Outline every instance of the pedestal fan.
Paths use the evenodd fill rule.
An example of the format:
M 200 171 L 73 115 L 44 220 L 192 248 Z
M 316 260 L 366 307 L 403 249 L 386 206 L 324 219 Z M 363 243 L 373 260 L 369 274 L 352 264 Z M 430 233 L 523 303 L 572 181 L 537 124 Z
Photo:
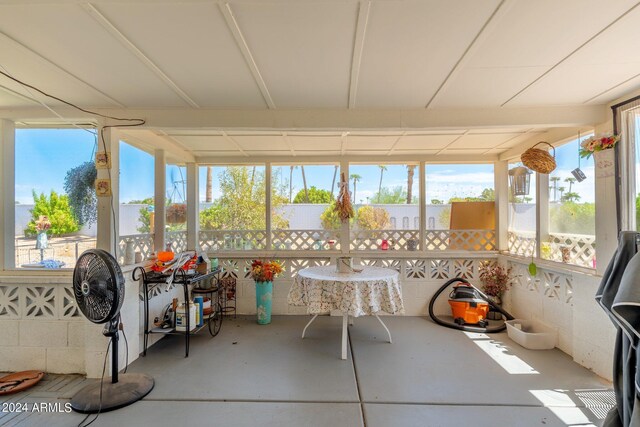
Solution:
M 91 249 L 82 253 L 76 264 L 73 275 L 73 291 L 78 306 L 86 318 L 96 324 L 106 324 L 103 334 L 111 339 L 112 371 L 111 378 L 106 379 L 102 382 L 90 385 L 82 389 L 72 398 L 71 403 L 73 410 L 84 413 L 106 412 L 126 406 L 146 396 L 154 387 L 154 379 L 144 374 L 130 373 L 119 375 L 118 368 L 118 346 L 120 318 L 120 310 L 124 300 L 124 278 L 117 262 L 114 257 L 104 250 L 96 249 Z

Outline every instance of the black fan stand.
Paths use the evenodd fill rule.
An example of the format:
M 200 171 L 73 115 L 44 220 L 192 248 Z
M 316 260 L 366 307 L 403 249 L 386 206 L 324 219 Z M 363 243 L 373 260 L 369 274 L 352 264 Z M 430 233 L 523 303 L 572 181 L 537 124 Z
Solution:
M 129 405 L 145 397 L 154 387 L 154 379 L 148 375 L 135 373 L 118 374 L 118 344 L 119 336 L 118 329 L 120 322 L 120 315 L 116 315 L 107 325 L 103 331 L 104 335 L 111 338 L 112 376 L 100 382 L 88 385 L 75 394 L 71 401 L 71 406 L 74 411 L 82 413 L 95 413 L 112 411 Z

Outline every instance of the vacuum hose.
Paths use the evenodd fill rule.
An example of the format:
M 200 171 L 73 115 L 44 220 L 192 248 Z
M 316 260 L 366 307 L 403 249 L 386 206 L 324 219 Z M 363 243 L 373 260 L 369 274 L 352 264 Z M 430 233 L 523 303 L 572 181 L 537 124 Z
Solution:
M 447 322 L 439 318 L 434 314 L 433 309 L 436 300 L 442 292 L 454 283 L 459 282 L 463 283 L 474 288 L 487 303 L 495 310 L 501 313 L 508 320 L 512 320 L 515 318 L 496 303 L 495 303 L 482 292 L 466 280 L 461 278 L 453 278 L 445 283 L 443 286 L 438 289 L 430 301 L 428 309 L 429 311 L 429 315 L 434 322 L 442 326 L 454 329 L 462 330 L 470 332 L 487 333 L 493 333 L 500 332 L 506 329 L 506 324 L 494 327 L 489 327 L 485 328 L 478 326 L 474 326 L 460 325 L 455 323 Z

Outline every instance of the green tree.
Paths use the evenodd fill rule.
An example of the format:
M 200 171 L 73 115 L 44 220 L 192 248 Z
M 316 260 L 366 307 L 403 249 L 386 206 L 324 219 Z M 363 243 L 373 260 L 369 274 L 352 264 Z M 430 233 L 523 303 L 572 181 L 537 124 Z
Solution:
M 397 186 L 392 188 L 384 187 L 381 189 L 381 193 L 376 193 L 372 198 L 373 200 L 377 200 L 377 203 L 384 204 L 404 204 L 406 201 L 408 196 L 406 191 L 404 190 L 402 186 Z
M 335 200 L 333 200 L 327 208 L 323 212 L 320 216 L 322 227 L 326 230 L 336 230 L 341 228 L 341 221 L 335 209 Z M 350 219 L 350 223 L 354 220 L 352 219 L 354 218 Z
M 30 237 L 35 236 L 37 232 L 35 225 L 40 216 L 47 216 L 51 223 L 51 227 L 47 233 L 53 236 L 58 236 L 73 233 L 80 230 L 80 226 L 73 214 L 70 206 L 68 197 L 65 195 L 58 195 L 53 189 L 48 197 L 43 193 L 37 195 L 35 191 L 32 192 L 34 200 L 34 207 L 31 211 L 32 217 L 25 230 L 24 229 L 25 236 Z
M 581 197 L 578 193 L 569 191 L 568 192 L 564 194 L 562 201 L 563 202 L 578 202 L 581 198 Z
M 480 201 L 495 201 L 495 190 L 492 188 L 486 188 L 484 189 L 483 189 L 479 197 Z
M 90 224 L 97 222 L 97 198 L 94 184 L 97 177 L 97 170 L 93 161 L 89 161 L 67 171 L 64 181 L 64 189 L 68 196 L 69 204 L 74 215 L 79 225 Z
M 143 233 L 151 233 L 150 224 L 150 213 L 147 207 L 143 207 L 139 209 L 139 213 L 138 222 L 140 225 L 137 229 L 138 232 Z M 130 204 L 142 204 L 150 206 L 154 206 L 154 199 L 152 197 L 141 200 L 133 200 L 128 203 Z
M 316 188 L 315 186 L 311 186 L 305 194 L 304 189 L 299 191 L 294 198 L 293 201 L 294 204 L 299 203 L 304 203 L 319 204 L 330 203 L 332 199 L 331 191 Z
M 550 180 L 553 184 L 554 195 L 553 200 L 556 201 L 557 201 L 558 182 L 559 182 L 561 178 L 557 176 L 552 176 L 554 177 L 550 177 Z
M 561 204 L 555 204 L 551 206 L 549 214 L 550 218 L 550 228 L 557 233 L 582 234 L 586 234 L 593 235 L 595 228 L 595 203 L 577 203 L 569 201 Z
M 387 169 L 387 167 L 383 165 L 378 165 L 379 169 L 380 167 L 380 171 L 379 188 L 378 195 L 380 195 L 382 190 L 382 184 L 384 171 L 388 170 Z M 379 199 L 378 199 L 377 203 L 381 203 Z
M 388 213 L 385 209 L 368 205 L 360 207 L 357 211 L 356 220 L 359 228 L 366 230 L 382 230 L 388 228 L 390 224 L 390 218 Z
M 264 173 L 256 171 L 249 172 L 249 168 L 232 166 L 224 169 L 219 175 L 221 197 L 215 200 L 212 206 L 200 212 L 200 226 L 202 230 L 222 229 L 229 230 L 259 230 L 264 229 L 266 225 Z M 287 202 L 286 197 L 279 193 L 273 193 L 272 198 L 272 206 L 274 210 L 272 217 L 272 225 L 274 229 L 283 228 L 288 228 L 288 222 L 280 215 L 276 213 L 278 207 Z
M 572 177 L 568 177 L 563 181 L 569 183 L 569 186 L 568 193 L 571 193 L 572 191 L 572 185 L 576 182 L 576 178 Z
M 436 205 L 440 205 L 444 204 L 443 200 L 437 199 L 431 199 L 431 204 Z

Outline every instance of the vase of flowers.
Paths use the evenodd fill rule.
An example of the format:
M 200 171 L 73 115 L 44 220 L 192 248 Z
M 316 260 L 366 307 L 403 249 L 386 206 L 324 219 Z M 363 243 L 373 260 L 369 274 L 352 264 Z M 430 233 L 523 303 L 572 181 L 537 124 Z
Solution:
M 256 297 L 257 319 L 258 324 L 269 324 L 271 321 L 272 303 L 273 283 L 273 279 L 279 276 L 284 270 L 282 265 L 279 261 L 253 260 L 251 267 L 251 278 L 255 281 L 256 289 Z
M 584 158 L 588 158 L 592 155 L 599 152 L 607 150 L 613 149 L 618 141 L 620 139 L 618 135 L 610 134 L 602 134 L 604 135 L 592 136 L 586 139 L 580 143 L 580 148 L 579 153 L 580 157 Z
M 512 269 L 508 269 L 496 263 L 486 262 L 481 265 L 479 269 L 480 275 L 480 280 L 482 283 L 482 289 L 486 296 L 494 303 L 498 305 L 502 305 L 502 295 L 510 286 L 512 280 L 510 274 Z M 491 310 L 488 318 L 492 320 L 497 320 L 501 319 L 501 314 L 498 312 L 493 315 Z
M 47 232 L 51 227 L 51 223 L 46 216 L 41 215 L 37 221 L 35 221 L 35 228 L 37 232 L 36 241 L 36 249 L 45 250 L 48 246 L 48 239 Z

